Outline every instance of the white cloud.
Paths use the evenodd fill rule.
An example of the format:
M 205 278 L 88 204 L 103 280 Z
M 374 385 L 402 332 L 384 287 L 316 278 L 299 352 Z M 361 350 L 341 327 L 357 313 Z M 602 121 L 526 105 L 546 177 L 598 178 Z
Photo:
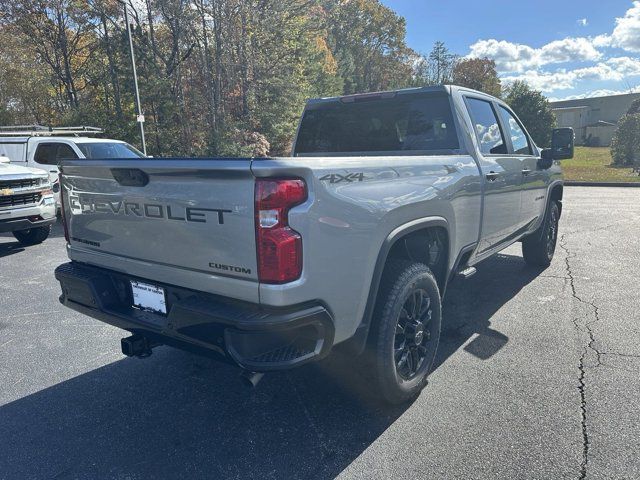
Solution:
M 594 37 L 570 37 L 550 42 L 538 48 L 523 44 L 495 39 L 481 39 L 470 46 L 469 57 L 487 57 L 494 60 L 503 81 L 507 83 L 517 80 L 525 80 L 533 87 L 547 93 L 559 90 L 575 88 L 580 81 L 628 82 L 629 77 L 640 77 L 640 59 L 627 56 L 608 57 L 603 53 L 611 54 L 613 48 L 632 53 L 640 52 L 640 0 L 634 0 L 631 6 L 622 17 L 617 18 L 611 31 Z M 563 64 L 585 63 L 589 66 L 580 65 L 572 69 L 567 69 Z M 576 21 L 578 25 L 586 27 L 589 23 L 586 17 Z M 551 64 L 565 68 L 550 69 Z
M 514 71 L 520 71 L 529 66 L 538 66 L 536 51 L 531 47 L 525 45 L 512 43 L 505 41 L 500 41 L 493 39 L 481 40 L 471 45 L 471 51 L 468 57 L 477 58 L 481 58 L 486 57 L 494 60 L 499 70 Z
M 520 74 L 502 77 L 502 81 L 507 84 L 511 83 L 517 80 L 521 80 L 527 82 L 533 88 L 545 92 L 551 92 L 557 90 L 562 90 L 574 88 L 575 77 L 572 73 L 564 70 L 560 70 L 556 72 L 542 72 L 535 70 L 531 70 Z
M 613 30 L 610 34 L 602 34 L 589 39 L 593 47 L 597 48 L 612 47 L 619 48 L 631 52 L 640 52 L 640 0 L 634 0 L 631 8 L 626 11 L 624 17 L 620 17 L 616 18 L 616 24 Z M 580 23 L 587 19 L 578 20 L 579 24 L 586 26 L 588 23 Z
M 620 75 L 622 78 L 630 76 L 636 76 L 640 75 L 640 59 L 627 57 L 617 57 L 611 58 L 606 61 L 606 64 L 614 70 L 616 74 Z
M 592 39 L 592 43 L 596 48 L 609 47 L 610 47 L 612 43 L 612 39 L 610 35 L 606 34 L 602 34 L 597 36 Z
M 629 89 L 622 90 L 604 89 L 600 89 L 581 94 L 575 95 L 571 95 L 564 97 L 560 98 L 556 97 L 550 97 L 549 100 L 553 102 L 555 101 L 570 100 L 599 97 L 606 96 L 618 95 L 632 93 L 640 93 L 640 86 L 636 86 Z
M 640 52 L 640 1 L 636 0 L 631 8 L 626 12 L 624 17 L 616 19 L 616 25 L 611 35 L 611 45 L 632 52 Z
M 533 68 L 539 68 L 545 65 L 573 61 L 597 61 L 603 56 L 594 46 L 591 40 L 586 38 L 566 38 L 551 42 L 539 48 L 533 48 L 529 46 L 496 39 L 481 40 L 472 45 L 469 56 L 476 58 L 488 57 L 495 61 L 499 70 L 511 72 L 521 72 Z
M 552 60 L 547 63 L 559 63 L 573 61 L 595 61 L 600 59 L 602 55 L 593 45 L 589 39 L 583 38 L 564 38 L 566 39 L 551 42 L 541 48 L 541 55 L 548 60 Z
M 630 77 L 635 77 L 640 76 L 640 59 L 625 57 L 615 57 L 588 67 L 584 67 L 572 70 L 560 69 L 554 72 L 545 72 L 537 70 L 531 70 L 518 74 L 501 77 L 506 84 L 518 80 L 523 80 L 536 89 L 546 92 L 575 88 L 577 82 L 586 80 L 599 81 L 620 81 L 625 80 Z

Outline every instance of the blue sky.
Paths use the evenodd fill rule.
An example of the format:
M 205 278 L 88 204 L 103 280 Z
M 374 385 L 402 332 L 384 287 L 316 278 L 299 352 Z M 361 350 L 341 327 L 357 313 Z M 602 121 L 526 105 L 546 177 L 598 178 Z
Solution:
M 504 82 L 522 78 L 551 98 L 568 98 L 640 91 L 640 0 L 580 0 L 495 1 L 451 0 L 447 1 L 415 0 L 381 0 L 407 20 L 407 41 L 409 46 L 421 53 L 428 53 L 436 40 L 444 41 L 451 51 L 462 56 L 490 57 L 496 61 L 500 75 Z

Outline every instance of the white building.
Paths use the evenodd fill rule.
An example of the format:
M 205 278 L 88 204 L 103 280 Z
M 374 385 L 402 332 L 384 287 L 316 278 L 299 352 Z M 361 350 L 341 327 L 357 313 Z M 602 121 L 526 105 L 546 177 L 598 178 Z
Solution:
M 558 127 L 573 127 L 576 134 L 576 144 L 580 145 L 603 146 L 609 146 L 618 121 L 628 110 L 634 100 L 640 98 L 640 92 L 610 96 L 551 102 L 552 108 L 556 116 Z

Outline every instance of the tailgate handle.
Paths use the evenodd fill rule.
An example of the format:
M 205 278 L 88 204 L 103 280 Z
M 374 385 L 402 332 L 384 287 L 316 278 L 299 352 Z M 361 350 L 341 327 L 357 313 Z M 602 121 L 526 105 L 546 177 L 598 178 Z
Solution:
M 149 178 L 147 174 L 140 169 L 130 168 L 112 168 L 111 172 L 114 178 L 120 185 L 125 186 L 142 187 L 146 186 L 149 182 Z

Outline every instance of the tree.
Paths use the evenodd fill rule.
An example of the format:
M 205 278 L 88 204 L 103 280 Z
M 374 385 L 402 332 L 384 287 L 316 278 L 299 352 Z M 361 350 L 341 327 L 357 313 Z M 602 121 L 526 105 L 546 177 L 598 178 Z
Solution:
M 436 85 L 451 83 L 452 71 L 457 59 L 455 55 L 451 53 L 442 41 L 436 41 L 433 48 L 428 57 L 429 69 L 432 83 Z
M 611 153 L 614 165 L 626 166 L 633 165 L 640 160 L 640 113 L 631 113 L 623 116 L 619 121 L 611 143 Z
M 640 113 L 640 98 L 634 100 L 626 114 L 636 114 Z
M 94 46 L 91 32 L 94 27 L 91 21 L 88 6 L 85 1 L 57 0 L 23 0 L 19 2 L 0 0 L 0 6 L 8 13 L 8 17 L 24 35 L 39 58 L 47 64 L 63 89 L 63 95 L 69 108 L 79 108 L 79 92 L 84 86 L 81 78 L 86 71 Z
M 405 45 L 406 21 L 377 0 L 124 0 L 128 5 L 149 153 L 153 155 L 287 155 L 306 98 L 407 87 L 411 85 L 418 54 Z M 0 121 L 60 125 L 82 124 L 103 127 L 106 135 L 138 144 L 139 138 L 136 126 L 131 62 L 121 0 L 0 0 Z M 450 55 L 446 48 L 432 59 L 439 77 L 446 71 Z
M 427 55 L 418 54 L 414 53 L 409 60 L 413 67 L 413 72 L 411 86 L 420 87 L 424 86 L 448 84 L 452 83 L 452 75 L 454 67 L 458 61 L 458 56 L 450 52 L 443 42 L 438 41 L 434 45 L 432 51 Z
M 328 44 L 337 62 L 338 74 L 344 81 L 344 93 L 357 93 L 405 87 L 411 82 L 412 69 L 409 58 L 414 52 L 405 44 L 406 22 L 393 11 L 376 0 L 330 0 L 318 2 L 325 14 L 328 27 Z
M 547 98 L 539 91 L 533 90 L 526 82 L 518 80 L 514 82 L 505 89 L 505 100 L 510 106 L 523 123 L 525 127 L 537 145 L 545 147 L 550 145 L 552 129 L 556 127 L 556 120 L 550 104 Z
M 495 61 L 487 58 L 471 58 L 469 59 L 463 59 L 457 62 L 453 68 L 452 79 L 453 84 L 477 90 L 498 97 L 501 95 L 501 82 L 497 73 Z
M 13 123 L 13 117 L 10 111 L 7 110 L 5 106 L 0 106 L 0 125 L 7 125 Z
M 60 100 L 54 87 L 57 83 L 48 71 L 48 65 L 40 61 L 38 57 L 34 55 L 29 45 L 15 25 L 0 25 L 0 84 L 0 111 L 5 111 L 0 116 L 0 124 L 7 125 L 14 122 L 18 124 L 49 123 L 57 117 L 57 112 L 64 107 Z

